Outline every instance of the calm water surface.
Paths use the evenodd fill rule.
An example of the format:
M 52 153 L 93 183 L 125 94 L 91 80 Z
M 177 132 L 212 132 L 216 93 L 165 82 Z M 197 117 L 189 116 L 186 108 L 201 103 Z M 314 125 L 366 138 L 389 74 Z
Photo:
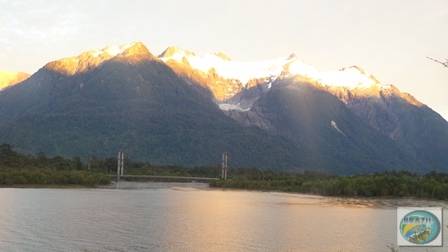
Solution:
M 396 244 L 396 206 L 440 206 L 447 209 L 447 202 L 406 200 L 366 200 L 346 199 L 279 193 L 215 190 L 202 183 L 135 183 L 126 182 L 113 185 L 109 188 L 93 189 L 22 189 L 8 188 L 0 189 L 0 251 L 181 251 L 390 251 L 386 245 Z M 446 223 L 443 229 L 445 247 L 429 248 L 410 248 L 400 247 L 398 251 L 448 251 Z M 447 220 L 447 215 L 445 210 L 443 219 Z

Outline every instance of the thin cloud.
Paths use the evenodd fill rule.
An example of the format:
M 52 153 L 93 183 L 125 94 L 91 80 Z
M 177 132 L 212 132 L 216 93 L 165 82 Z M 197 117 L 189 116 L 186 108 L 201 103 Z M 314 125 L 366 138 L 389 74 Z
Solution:
M 46 1 L 39 1 L 24 5 L 23 2 L 15 3 L 5 3 L 3 0 L 0 4 L 0 21 L 2 24 L 1 29 L 3 40 L 0 40 L 0 46 L 10 48 L 28 47 L 37 43 L 40 44 L 48 40 L 54 43 L 63 42 L 71 40 L 76 40 L 80 33 L 84 19 L 83 15 L 78 15 L 78 13 L 76 5 L 67 5 L 63 3 L 56 2 L 45 6 L 48 8 L 38 8 L 38 5 Z

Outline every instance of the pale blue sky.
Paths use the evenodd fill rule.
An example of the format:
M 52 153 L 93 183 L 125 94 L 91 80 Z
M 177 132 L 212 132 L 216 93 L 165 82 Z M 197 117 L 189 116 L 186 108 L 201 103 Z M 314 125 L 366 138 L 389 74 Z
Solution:
M 119 0 L 13 0 L 0 0 L 0 69 L 33 73 L 50 61 L 79 54 L 84 51 L 91 50 L 138 41 L 143 42 L 153 54 L 158 55 L 169 45 L 176 45 L 199 54 L 222 51 L 236 61 L 249 61 L 274 58 L 296 53 L 300 59 L 323 71 L 336 70 L 346 66 L 357 65 L 376 76 L 380 82 L 393 84 L 403 91 L 411 94 L 448 119 L 448 69 L 425 58 L 429 56 L 445 61 L 448 56 L 448 1 L 444 0 L 277 0 Z

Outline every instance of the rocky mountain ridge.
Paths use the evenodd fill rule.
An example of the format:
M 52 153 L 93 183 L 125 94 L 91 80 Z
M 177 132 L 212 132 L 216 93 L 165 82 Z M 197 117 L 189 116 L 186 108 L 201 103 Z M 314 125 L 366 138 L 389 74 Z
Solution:
M 112 46 L 104 48 L 100 50 L 95 50 L 84 52 L 77 56 L 65 58 L 57 60 L 48 63 L 43 67 L 49 70 L 53 71 L 69 76 L 93 70 L 100 66 L 104 62 L 116 57 L 125 57 L 133 55 L 138 55 L 138 57 L 143 58 L 148 57 L 153 58 L 153 56 L 141 42 L 136 42 L 134 43 L 126 44 L 118 46 Z

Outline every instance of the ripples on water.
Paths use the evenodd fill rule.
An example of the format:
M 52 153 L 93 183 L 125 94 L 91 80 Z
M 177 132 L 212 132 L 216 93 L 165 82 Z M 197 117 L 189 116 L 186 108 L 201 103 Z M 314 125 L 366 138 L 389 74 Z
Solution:
M 446 202 L 414 200 L 332 198 L 306 195 L 209 189 L 206 183 L 145 183 L 121 182 L 99 189 L 0 189 L 1 208 L 0 215 L 0 251 L 204 251 L 391 251 L 385 246 L 396 243 L 396 206 L 448 207 Z M 403 248 L 398 251 L 422 251 L 422 248 Z M 429 248 L 428 251 L 448 251 L 446 248 Z M 444 244 L 448 244 L 444 234 Z

